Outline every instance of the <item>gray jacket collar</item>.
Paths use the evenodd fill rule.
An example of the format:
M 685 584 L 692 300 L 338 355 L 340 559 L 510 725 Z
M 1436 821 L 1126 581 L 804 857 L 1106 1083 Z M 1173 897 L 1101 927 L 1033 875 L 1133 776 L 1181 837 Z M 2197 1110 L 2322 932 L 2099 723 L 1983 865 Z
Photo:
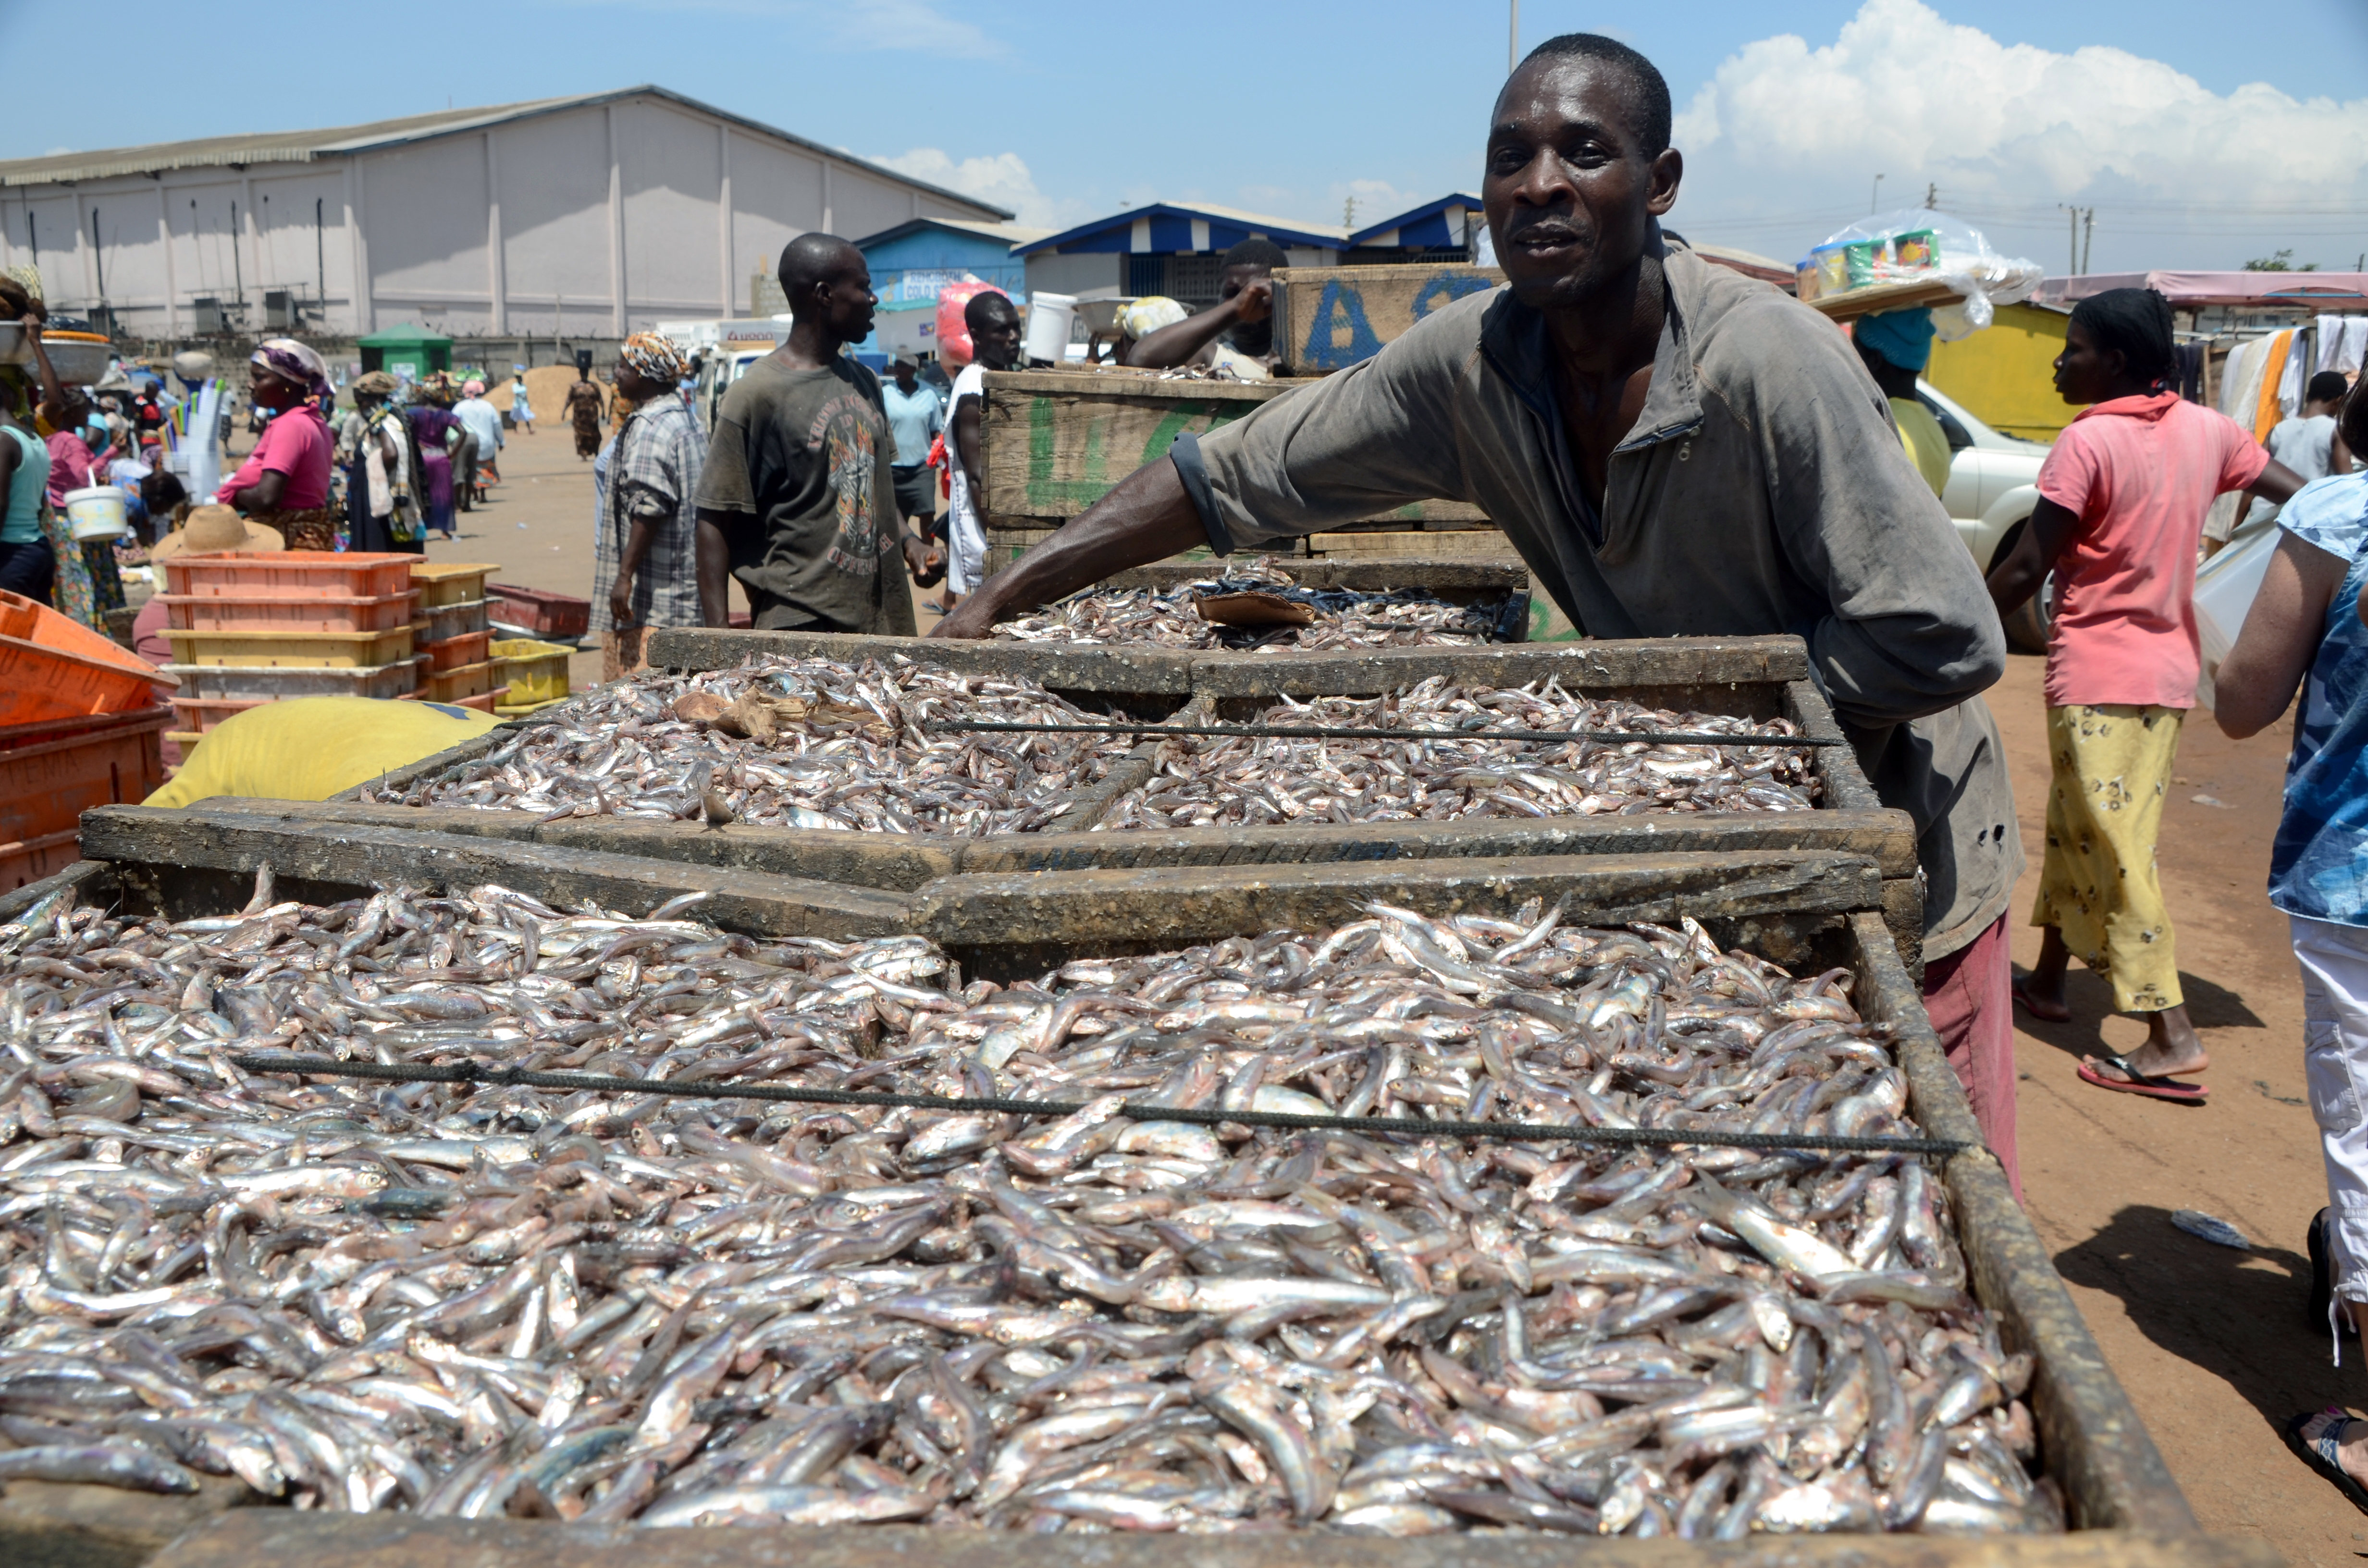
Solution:
M 1592 548 L 1600 551 L 1608 535 L 1603 517 L 1587 494 L 1561 416 L 1551 358 L 1553 348 L 1543 312 L 1520 302 L 1508 288 L 1490 304 L 1484 317 L 1481 336 L 1482 357 L 1539 423 L 1538 434 L 1567 516 Z M 1699 428 L 1703 419 L 1689 328 L 1700 305 L 1702 264 L 1681 241 L 1670 241 L 1656 223 L 1647 240 L 1646 254 L 1663 262 L 1667 293 L 1665 317 L 1646 402 L 1630 435 L 1614 450 L 1613 460 Z

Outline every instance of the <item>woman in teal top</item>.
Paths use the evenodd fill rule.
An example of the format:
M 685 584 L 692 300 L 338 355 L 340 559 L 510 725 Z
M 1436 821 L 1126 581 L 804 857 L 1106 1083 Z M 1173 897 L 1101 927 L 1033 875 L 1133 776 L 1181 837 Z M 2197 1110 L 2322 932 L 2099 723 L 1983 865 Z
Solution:
M 0 510 L 0 589 L 49 604 L 54 577 L 54 556 L 40 526 L 40 510 L 45 497 L 50 463 L 46 445 L 22 423 L 18 392 L 13 384 L 0 380 L 0 499 L 5 499 L 5 510 Z

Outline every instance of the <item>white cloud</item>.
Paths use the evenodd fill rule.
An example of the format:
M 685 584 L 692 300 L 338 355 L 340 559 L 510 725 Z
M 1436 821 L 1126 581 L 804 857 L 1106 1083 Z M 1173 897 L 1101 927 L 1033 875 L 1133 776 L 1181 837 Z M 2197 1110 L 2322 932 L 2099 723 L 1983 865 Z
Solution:
M 1078 200 L 1049 198 L 1039 190 L 1028 165 L 1016 152 L 957 160 L 941 149 L 923 146 L 897 155 L 874 157 L 870 160 L 913 178 L 931 183 L 1014 211 L 1017 222 L 1029 226 L 1055 229 L 1069 227 L 1089 215 Z
M 1008 53 L 1004 44 L 973 23 L 951 17 L 926 0 L 541 0 L 545 6 L 559 9 L 630 6 L 639 12 L 701 13 L 790 18 L 819 24 L 830 45 L 841 50 L 908 52 L 964 59 L 996 58 Z
M 1941 205 L 2003 231 L 1993 243 L 2060 257 L 2064 224 L 2055 202 L 2097 206 L 2100 249 L 2120 251 L 2120 266 L 2196 265 L 2188 256 L 2153 261 L 2149 255 L 2198 248 L 2252 255 L 2274 242 L 2349 253 L 2368 225 L 2358 214 L 2368 187 L 2368 100 L 2296 99 L 2264 83 L 2217 95 L 2165 63 L 2118 49 L 2089 46 L 2067 53 L 1999 41 L 1975 27 L 1952 24 L 1920 0 L 1868 0 L 1831 43 L 1817 47 L 1793 34 L 1762 39 L 1728 58 L 1678 117 L 1675 140 L 1689 160 L 1688 185 L 1672 224 L 1740 240 L 1750 227 L 1767 248 L 1803 250 L 1866 206 L 1873 175 L 1884 174 L 1885 207 L 1912 204 L 1937 183 Z

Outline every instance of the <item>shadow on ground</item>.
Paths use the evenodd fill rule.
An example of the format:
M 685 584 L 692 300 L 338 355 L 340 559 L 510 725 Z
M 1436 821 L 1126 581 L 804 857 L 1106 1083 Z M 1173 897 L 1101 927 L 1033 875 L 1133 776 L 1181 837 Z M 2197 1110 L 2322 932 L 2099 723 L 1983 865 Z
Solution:
M 2017 1030 L 2073 1058 L 2111 1053 L 2102 1038 L 2102 1021 L 2114 1015 L 2111 984 L 2076 962 L 2066 975 L 2066 1000 L 2072 1017 L 2062 1023 L 2044 1021 L 2018 1004 L 2014 1011 Z M 2266 1028 L 2266 1024 L 2237 992 L 2182 970 L 2178 976 L 2192 1023 L 2198 1028 Z M 2028 972 L 2018 968 L 2014 976 L 2019 984 Z
M 2348 1340 L 2341 1369 L 2332 1365 L 2328 1333 L 2306 1325 L 2310 1273 L 2307 1256 L 2298 1249 L 2309 1214 L 2295 1215 L 2292 1237 L 2255 1237 L 2249 1253 L 2215 1245 L 2176 1229 L 2167 1209 L 2132 1204 L 2089 1239 L 2056 1254 L 2055 1265 L 2066 1280 L 2119 1299 L 2134 1326 L 2162 1350 L 2220 1378 L 2278 1430 L 2296 1413 L 2347 1403 L 2358 1392 L 2362 1346 Z

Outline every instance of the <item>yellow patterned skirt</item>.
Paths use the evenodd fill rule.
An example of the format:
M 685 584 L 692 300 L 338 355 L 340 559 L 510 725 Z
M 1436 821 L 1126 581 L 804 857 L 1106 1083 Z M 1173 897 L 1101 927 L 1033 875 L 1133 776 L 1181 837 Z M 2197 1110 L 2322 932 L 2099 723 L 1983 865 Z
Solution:
M 2159 884 L 2156 845 L 2184 710 L 2156 705 L 2069 705 L 2048 710 L 2048 735 L 2052 769 L 2041 884 L 2031 923 L 2058 929 L 2068 950 L 2112 984 L 2118 1012 L 2155 1012 L 2181 1005 L 2172 928 Z

